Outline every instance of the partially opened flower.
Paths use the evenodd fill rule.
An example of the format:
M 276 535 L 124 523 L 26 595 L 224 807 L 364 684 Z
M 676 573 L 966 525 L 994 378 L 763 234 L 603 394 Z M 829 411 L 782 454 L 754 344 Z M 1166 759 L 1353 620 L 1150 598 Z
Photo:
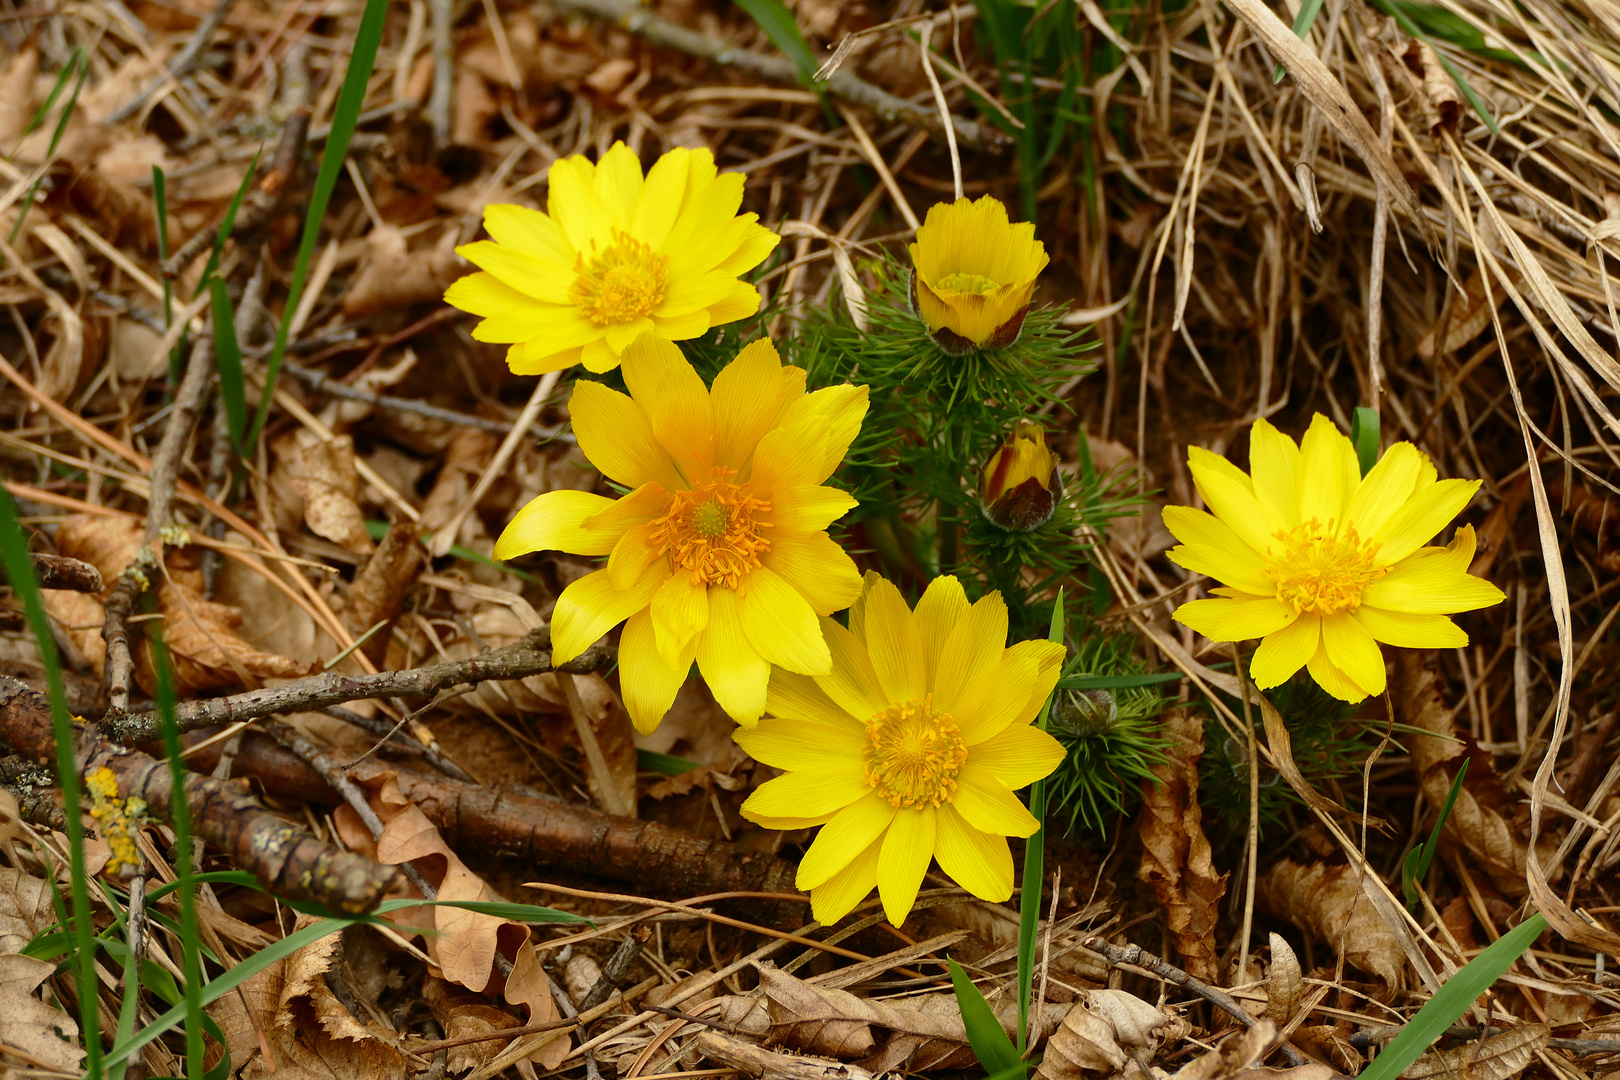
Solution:
M 1251 430 L 1249 475 L 1219 456 L 1196 447 L 1189 450 L 1189 467 L 1211 514 L 1185 507 L 1166 507 L 1163 522 L 1182 544 L 1169 553 L 1172 561 L 1225 583 L 1214 598 L 1185 603 L 1174 618 L 1216 642 L 1261 638 L 1250 669 L 1257 686 L 1266 690 L 1287 680 L 1303 666 L 1328 693 L 1351 703 L 1385 691 L 1386 675 L 1380 644 L 1418 648 L 1456 648 L 1468 644 L 1468 637 L 1447 615 L 1494 605 L 1505 597 L 1492 583 L 1467 573 L 1476 548 L 1473 528 L 1464 525 L 1446 547 L 1425 547 L 1469 502 L 1481 481 L 1440 480 L 1430 459 L 1408 442 L 1395 443 L 1363 478 L 1350 440 L 1318 413 L 1300 445 L 1262 419 Z
M 851 559 L 824 531 L 857 503 L 848 493 L 824 485 L 858 432 L 867 407 L 867 387 L 844 385 L 804 393 L 805 371 L 783 364 L 769 339 L 747 345 L 707 388 L 677 347 L 646 334 L 622 354 L 628 396 L 589 380 L 576 383 L 569 405 L 574 433 L 588 460 L 607 477 L 632 490 L 617 500 L 582 491 L 558 490 L 542 494 L 520 510 L 498 539 L 494 554 L 499 560 L 542 549 L 608 557 L 606 566 L 568 585 L 555 605 L 550 628 L 555 665 L 573 659 L 620 622 L 625 623 L 618 654 L 623 698 L 637 729 L 650 732 L 667 711 L 695 661 L 719 704 L 740 723 L 751 724 L 762 714 L 772 664 L 799 673 L 826 675 L 833 664 L 817 618 L 847 607 L 860 594 L 861 579 Z
M 1013 531 L 1032 531 L 1050 518 L 1063 491 L 1057 458 L 1046 445 L 1046 431 L 1038 424 L 1027 419 L 1020 421 L 1006 441 L 988 460 L 981 471 L 979 496 L 982 510 L 988 519 L 1001 528 Z
M 988 194 L 977 200 L 960 199 L 931 207 L 909 250 L 914 264 L 913 304 L 939 346 L 954 354 L 1005 348 L 1017 340 L 1032 299 L 1036 278 L 1049 261 L 1041 242 L 1035 240 L 1033 223 L 1010 224 L 1005 205 Z
M 623 351 L 644 332 L 672 342 L 698 337 L 714 327 L 756 314 L 760 303 L 756 288 L 739 277 L 760 264 L 778 244 L 779 236 L 758 224 L 756 214 L 738 215 L 745 181 L 741 173 L 720 174 L 708 149 L 675 149 L 661 156 L 644 177 L 639 160 L 623 143 L 616 143 L 596 165 L 581 155 L 555 161 L 550 168 L 547 213 L 505 203 L 485 207 L 485 227 L 492 239 L 460 246 L 456 251 L 482 270 L 452 284 L 444 299 L 453 306 L 484 318 L 472 331 L 476 340 L 510 344 L 506 361 L 515 374 L 539 374 L 579 364 L 601 373 L 618 365 Z
M 1053 772 L 1065 754 L 1056 740 L 1032 724 L 1058 677 L 1065 650 L 1060 643 L 1027 640 L 1007 648 L 1008 612 L 999 592 L 970 605 L 957 578 L 934 579 L 912 612 L 894 585 L 870 573 L 863 596 L 850 611 L 849 630 L 830 618 L 821 620 L 834 661 L 830 674 L 809 677 L 777 669 L 772 677 L 766 706 L 772 717 L 734 736 L 755 759 L 788 772 L 763 784 L 740 808 L 744 817 L 769 828 L 797 829 L 824 824 L 797 871 L 797 886 L 810 891 L 814 918 L 829 925 L 851 911 L 876 886 L 890 922 L 904 922 L 931 861 L 976 897 L 1005 901 L 1013 889 L 1013 864 L 1006 836 L 1030 837 L 1039 825 L 1013 792 Z

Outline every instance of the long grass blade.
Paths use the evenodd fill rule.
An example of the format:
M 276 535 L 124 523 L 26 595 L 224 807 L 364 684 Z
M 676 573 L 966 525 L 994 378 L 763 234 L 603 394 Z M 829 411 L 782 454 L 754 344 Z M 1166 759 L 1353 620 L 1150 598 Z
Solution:
M 792 14 L 780 0 L 736 0 L 738 7 L 742 8 L 767 36 L 776 47 L 793 62 L 799 80 L 805 87 L 819 93 L 822 87 L 814 81 L 814 74 L 819 66 Z
M 970 1046 L 984 1068 L 993 1076 L 1009 1074 L 1018 1079 L 1027 1074 L 1021 1052 L 1008 1037 L 982 993 L 956 961 L 947 958 L 953 986 Z
M 1044 780 L 1038 780 L 1031 786 L 1030 810 L 1040 827 L 1026 841 L 1024 867 L 1020 895 L 1020 926 L 1018 944 L 1018 1016 L 1017 1049 L 1021 1058 L 1027 1046 L 1029 1008 L 1033 985 L 1035 936 L 1039 918 L 1044 877 L 1044 828 L 1046 808 L 1046 785 Z M 1060 587 L 1051 618 L 1048 640 L 1062 644 L 1065 635 L 1064 594 Z M 1050 695 L 1036 723 L 1045 731 L 1051 702 Z
M 82 47 L 76 47 L 70 55 L 68 63 L 59 74 L 56 86 L 36 119 L 40 121 L 59 95 L 62 87 L 76 69 L 78 74 L 71 93 L 59 116 L 47 149 L 46 160 L 54 156 L 76 108 L 77 100 L 88 75 L 88 66 Z M 19 235 L 43 180 L 42 176 L 35 180 L 22 200 L 18 211 L 18 215 L 8 236 L 8 243 L 14 243 Z M 31 125 L 30 130 L 38 125 Z
M 264 391 L 244 445 L 254 446 L 266 419 L 273 397 L 288 339 L 292 315 L 298 308 L 324 215 L 339 176 L 343 173 L 348 147 L 361 112 L 383 30 L 388 0 L 366 0 L 345 76 L 334 111 L 332 123 L 310 201 L 284 308 L 285 312 L 267 360 Z
M 81 1035 L 85 1052 L 85 1076 L 91 1080 L 101 1078 L 106 1063 L 102 1059 L 99 1019 L 99 985 L 95 971 L 95 939 L 86 870 L 80 789 L 75 758 L 76 736 L 68 710 L 60 663 L 29 556 L 27 541 L 22 531 L 9 493 L 0 488 L 0 559 L 15 594 L 21 603 L 45 670 L 56 750 L 56 763 L 70 853 L 72 924 L 74 939 L 75 984 L 79 1001 Z
M 262 144 L 254 155 L 233 198 L 229 203 L 218 227 L 208 260 L 204 267 L 195 296 L 200 294 L 204 288 L 208 288 L 218 267 L 224 248 L 234 229 L 234 222 L 251 186 L 262 151 Z
M 214 349 L 220 382 L 220 394 L 233 447 L 240 456 L 246 454 L 245 432 L 247 421 L 243 360 L 234 325 L 234 312 L 224 280 L 215 275 L 209 281 L 214 337 Z
M 1302 40 L 1306 39 L 1313 24 L 1322 6 L 1322 0 L 1305 0 L 1292 26 L 1293 33 Z M 1286 70 L 1281 63 L 1277 63 L 1274 68 L 1273 79 L 1273 84 L 1279 83 L 1286 74 Z

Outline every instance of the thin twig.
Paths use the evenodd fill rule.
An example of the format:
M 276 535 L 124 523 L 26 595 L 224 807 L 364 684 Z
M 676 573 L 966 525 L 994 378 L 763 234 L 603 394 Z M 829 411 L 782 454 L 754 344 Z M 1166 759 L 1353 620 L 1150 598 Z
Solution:
M 40 553 L 32 553 L 30 557 L 37 582 L 40 588 L 93 593 L 100 592 L 104 586 L 99 569 L 92 564 L 64 556 Z M 0 567 L 0 581 L 6 581 L 6 572 Z
M 155 78 L 145 87 L 108 116 L 104 123 L 114 125 L 132 116 L 164 85 L 177 80 L 192 69 L 200 56 L 234 5 L 237 0 L 218 0 L 215 6 L 197 27 L 192 36 L 170 64 L 167 71 Z M 195 109 L 195 102 L 188 102 Z

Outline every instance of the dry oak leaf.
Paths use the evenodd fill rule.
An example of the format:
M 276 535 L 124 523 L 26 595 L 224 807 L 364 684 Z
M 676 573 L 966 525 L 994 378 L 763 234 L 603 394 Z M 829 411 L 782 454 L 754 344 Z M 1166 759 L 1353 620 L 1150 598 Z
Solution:
M 78 1042 L 78 1025 L 68 1014 L 41 1001 L 35 994 L 36 990 L 54 971 L 54 964 L 13 953 L 0 956 L 0 1043 L 23 1052 L 38 1065 L 72 1074 L 78 1074 L 84 1054 Z
M 1442 808 L 1455 778 L 1457 759 L 1469 754 L 1469 744 L 1453 723 L 1454 714 L 1442 700 L 1433 656 L 1402 649 L 1397 656 L 1390 684 L 1391 693 L 1403 721 L 1427 734 L 1411 733 L 1406 739 L 1422 793 L 1434 814 Z M 1529 847 L 1519 830 L 1497 809 L 1511 802 L 1492 772 L 1487 758 L 1473 762 L 1443 830 L 1446 839 L 1463 847 L 1470 855 L 1470 867 L 1484 872 L 1500 892 L 1513 899 L 1525 895 Z M 1557 837 L 1544 834 L 1541 864 L 1551 868 Z
M 165 642 L 172 656 L 176 693 L 183 698 L 207 691 L 252 683 L 261 678 L 294 678 L 309 674 L 310 666 L 280 655 L 261 651 L 238 634 L 236 628 L 244 623 L 241 609 L 204 599 L 200 593 L 177 578 L 163 584 L 158 593 L 158 606 L 164 617 Z M 145 641 L 141 654 L 144 662 L 137 669 L 137 682 L 149 693 L 155 692 L 151 645 Z
M 1424 1053 L 1401 1074 L 1402 1080 L 1429 1080 L 1433 1078 L 1455 1078 L 1459 1080 L 1509 1080 L 1525 1070 L 1539 1051 L 1547 1047 L 1551 1029 L 1545 1024 L 1526 1024 L 1480 1041 L 1469 1041 L 1451 1049 Z
M 1252 1026 L 1245 1029 L 1235 1038 L 1228 1039 L 1212 1050 L 1192 1059 L 1171 1076 L 1170 1080 L 1223 1080 L 1248 1069 L 1263 1059 L 1272 1047 L 1277 1034 L 1277 1026 L 1269 1020 L 1261 1020 Z
M 365 517 L 359 506 L 359 476 L 355 466 L 353 441 L 343 434 L 326 441 L 307 429 L 300 429 L 277 439 L 273 445 L 276 461 L 271 480 L 275 495 L 294 519 L 300 517 L 312 532 L 358 554 L 369 554 L 374 546 L 365 526 Z
M 1295 1017 L 1303 997 L 1304 985 L 1301 967 L 1296 955 L 1286 940 L 1273 931 L 1269 936 L 1271 963 L 1265 979 L 1266 1000 L 1264 1016 L 1279 1027 L 1285 1025 Z
M 49 884 L 44 880 L 11 867 L 0 867 L 0 955 L 17 954 L 38 932 L 56 923 Z M 15 810 L 14 801 L 9 808 Z M 10 794 L 0 791 L 1 796 Z
M 1048 1043 L 1047 1052 L 1036 1072 L 1038 1080 L 1071 1080 L 1091 1071 L 1111 1078 L 1124 1072 L 1128 1063 L 1134 1059 L 1145 1065 L 1152 1051 L 1185 1035 L 1189 1029 L 1184 1020 L 1122 990 L 1099 989 L 1086 991 L 1069 1010 Z
M 1189 711 L 1181 710 L 1168 714 L 1163 722 L 1167 745 L 1165 760 L 1152 768 L 1156 781 L 1141 784 L 1142 810 L 1136 826 L 1144 847 L 1138 877 L 1152 888 L 1161 907 L 1177 953 L 1188 973 L 1206 982 L 1218 977 L 1214 930 L 1229 875 L 1215 871 L 1210 845 L 1202 828 L 1198 789 L 1198 762 L 1204 750 L 1203 721 Z
M 423 997 L 441 1026 L 448 1041 L 492 1033 L 520 1025 L 517 1018 L 491 1004 L 484 998 L 445 980 L 429 976 L 423 986 Z M 446 1063 L 448 1072 L 459 1076 L 486 1063 L 498 1055 L 505 1045 L 501 1040 L 492 1039 L 448 1048 Z
M 398 227 L 382 224 L 368 234 L 359 270 L 342 301 L 343 315 L 352 319 L 384 310 L 441 298 L 445 289 L 465 272 L 465 266 L 455 252 L 456 230 L 446 230 L 433 249 L 410 252 L 405 234 Z
M 1257 880 L 1257 904 L 1327 942 L 1348 964 L 1381 978 L 1390 988 L 1398 987 L 1405 960 L 1399 941 L 1360 887 L 1360 872 L 1346 865 L 1315 864 L 1304 866 L 1284 858 Z

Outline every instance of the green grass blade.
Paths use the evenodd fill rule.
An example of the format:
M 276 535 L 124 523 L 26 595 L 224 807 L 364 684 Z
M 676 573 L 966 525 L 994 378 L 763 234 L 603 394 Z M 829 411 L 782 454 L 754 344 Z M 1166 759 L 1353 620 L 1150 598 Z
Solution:
M 654 772 L 667 776 L 677 776 L 700 767 L 698 763 L 674 756 L 637 748 L 636 757 L 638 769 Z
M 1536 912 L 1523 923 L 1504 934 L 1461 969 L 1437 991 L 1360 1076 L 1358 1080 L 1395 1080 L 1459 1018 L 1524 952 L 1547 927 L 1546 919 Z
M 156 705 L 161 727 L 163 744 L 171 775 L 170 822 L 175 834 L 174 863 L 179 895 L 184 1004 L 186 1009 L 186 1077 L 200 1077 L 204 1074 L 203 1012 L 201 998 L 204 980 L 199 946 L 200 937 L 196 907 L 190 811 L 185 789 L 186 771 L 175 713 L 176 700 L 169 653 L 157 629 L 160 624 L 148 624 L 154 647 L 156 685 Z M 223 282 L 216 277 L 212 280 L 220 287 L 214 296 L 223 294 Z
M 1353 412 L 1350 434 L 1350 439 L 1355 449 L 1361 474 L 1364 478 L 1378 460 L 1381 440 L 1379 419 L 1375 410 L 1365 407 L 1357 407 Z
M 84 52 L 82 46 L 76 46 L 71 52 L 67 63 L 59 70 L 57 78 L 46 100 L 33 115 L 18 137 L 17 144 L 13 147 L 12 156 L 19 150 L 23 141 L 39 128 L 54 107 L 71 79 L 78 65 L 84 62 Z
M 1500 135 L 1499 127 L 1483 101 L 1453 64 L 1439 50 L 1434 48 L 1433 43 L 1412 17 L 1408 9 L 1415 10 L 1428 5 L 1405 5 L 1396 3 L 1392 0 L 1372 0 L 1374 6 L 1395 19 L 1400 31 L 1431 48 L 1446 72 L 1451 78 L 1479 118 L 1493 135 Z M 1482 36 L 1475 51 L 1485 55 L 1493 55 L 1498 51 L 1484 49 Z M 1459 42 L 1461 47 L 1470 48 L 1474 46 L 1474 42 Z M 1477 36 L 1477 32 L 1466 26 L 1469 36 Z
M 994 1077 L 1008 1072 L 1017 1078 L 1026 1074 L 1020 1050 L 1013 1044 L 980 991 L 954 959 L 947 959 L 949 971 L 970 1046 L 984 1068 Z
M 780 0 L 736 0 L 737 5 L 745 11 L 777 48 L 793 62 L 799 81 L 808 88 L 820 94 L 822 88 L 813 77 L 819 66 L 792 14 Z
M 215 275 L 208 279 L 214 334 L 214 348 L 220 383 L 220 394 L 233 447 L 239 455 L 246 455 L 245 432 L 247 421 L 243 360 L 234 325 L 234 312 L 224 280 Z
M 224 248 L 232 233 L 237 215 L 251 185 L 262 150 L 262 144 L 255 154 L 222 218 L 207 262 L 204 267 L 195 296 L 210 285 L 223 253 Z
M 1305 0 L 1298 15 L 1293 23 L 1292 30 L 1299 39 L 1305 40 L 1322 6 L 1322 0 Z M 1282 80 L 1287 71 L 1280 62 L 1275 65 L 1273 76 L 1274 85 Z
M 53 157 L 74 113 L 79 95 L 88 75 L 88 66 L 82 47 L 76 47 L 70 55 L 69 62 L 58 75 L 58 82 L 37 120 L 42 120 L 44 111 L 59 97 L 61 87 L 77 68 L 78 76 L 70 96 L 59 116 L 46 153 L 46 159 Z M 8 243 L 14 243 L 19 235 L 27 215 L 33 204 L 43 177 L 35 180 L 22 200 L 16 220 L 9 234 Z
M 513 922 L 532 923 L 581 923 L 594 925 L 588 918 L 536 905 L 506 902 L 466 901 L 448 901 L 408 898 L 382 902 L 376 909 L 375 914 L 380 915 L 399 909 L 420 906 L 446 906 L 492 916 Z
M 85 1076 L 91 1080 L 100 1078 L 106 1065 L 102 1058 L 99 1022 L 99 986 L 95 971 L 95 940 L 85 860 L 80 788 L 75 760 L 76 737 L 67 707 L 59 660 L 27 549 L 27 540 L 21 528 L 9 493 L 0 487 L 0 558 L 35 640 L 46 674 L 66 830 L 70 851 L 72 924 L 75 946 L 75 983 L 79 998 L 81 1039 L 86 1052 Z
M 1437 849 L 1441 830 L 1451 814 L 1467 773 L 1469 761 L 1465 756 L 1451 785 L 1426 843 L 1418 846 L 1408 857 L 1407 864 L 1411 871 L 1409 876 L 1402 874 L 1408 908 L 1414 908 L 1417 900 L 1416 883 L 1426 877 Z
M 349 144 L 360 116 L 389 6 L 387 0 L 366 0 L 345 76 L 334 111 L 332 123 L 311 198 L 278 332 L 267 360 L 263 395 L 245 443 L 250 448 L 256 443 L 272 401 L 288 339 L 293 314 L 298 308 L 322 222 L 336 183 L 343 171 Z
M 1027 1046 L 1028 1019 L 1033 983 L 1035 935 L 1039 919 L 1044 875 L 1044 825 L 1046 809 L 1046 786 L 1044 778 L 1031 785 L 1030 811 L 1041 827 L 1026 840 L 1024 867 L 1020 895 L 1020 926 L 1018 946 L 1018 1017 L 1017 1048 L 1020 1059 Z M 1060 587 L 1051 618 L 1048 640 L 1062 644 L 1065 635 L 1064 594 Z M 1039 728 L 1045 730 L 1051 700 L 1050 695 L 1037 720 Z
M 168 221 L 166 191 L 166 175 L 161 167 L 154 165 L 152 169 L 152 179 L 158 255 L 160 263 L 168 259 Z M 171 328 L 173 321 L 173 292 L 172 283 L 165 273 L 162 278 L 165 329 Z M 180 348 L 178 342 L 169 354 L 169 372 L 171 384 L 178 386 L 182 376 Z

